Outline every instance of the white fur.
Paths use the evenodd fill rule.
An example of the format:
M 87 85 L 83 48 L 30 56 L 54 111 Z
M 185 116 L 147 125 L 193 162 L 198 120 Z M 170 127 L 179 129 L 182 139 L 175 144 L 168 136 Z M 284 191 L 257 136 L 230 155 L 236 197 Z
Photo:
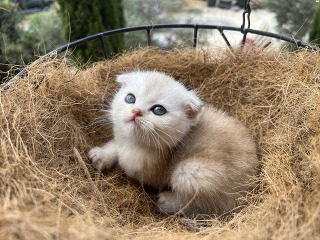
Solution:
M 114 125 L 114 132 L 116 140 L 124 139 L 124 141 L 130 140 L 137 143 L 139 142 L 151 148 L 158 148 L 158 141 L 162 147 L 173 147 L 180 141 L 189 130 L 190 126 L 196 123 L 199 119 L 199 114 L 194 118 L 188 118 L 185 109 L 189 107 L 196 111 L 200 112 L 202 103 L 193 91 L 189 91 L 181 84 L 175 81 L 173 78 L 158 72 L 135 72 L 118 76 L 117 81 L 123 85 L 116 95 L 112 103 L 111 109 L 111 114 Z M 136 127 L 126 123 L 131 117 L 131 110 L 138 109 L 142 112 L 144 124 L 141 122 L 141 128 L 138 132 Z M 149 109 L 156 104 L 164 106 L 168 112 L 162 116 L 156 116 Z M 135 104 L 127 104 L 124 100 L 128 93 L 134 94 L 137 98 Z M 145 134 L 149 130 L 156 131 L 160 137 L 152 140 L 150 134 Z
M 87 155 L 89 159 L 91 159 L 93 165 L 96 169 L 101 170 L 109 170 L 116 162 L 118 158 L 118 148 L 117 144 L 113 141 L 110 141 L 102 147 L 96 147 L 90 150 Z
M 212 107 L 205 107 L 194 91 L 190 91 L 171 77 L 159 72 L 133 72 L 117 76 L 117 80 L 121 85 L 112 102 L 110 111 L 113 124 L 114 139 L 102 147 L 95 147 L 89 151 L 88 156 L 94 167 L 100 170 L 109 169 L 117 162 L 128 176 L 145 184 L 150 185 L 160 190 L 167 186 L 171 187 L 172 191 L 160 193 L 157 204 L 160 211 L 166 213 L 184 212 L 185 214 L 210 213 L 222 213 L 231 209 L 236 206 L 236 198 L 240 196 L 239 191 L 246 190 L 242 186 L 249 176 L 256 173 L 257 160 L 255 144 L 249 132 L 239 121 Z M 168 112 L 160 116 L 153 113 L 151 108 L 156 105 L 162 105 Z M 136 99 L 134 103 L 128 103 L 124 100 L 128 94 L 133 94 Z
M 191 195 L 199 191 L 207 191 L 207 189 L 211 189 L 208 191 L 214 191 L 222 185 L 217 181 L 225 176 L 225 171 L 223 166 L 216 165 L 210 165 L 210 164 L 198 161 L 187 161 L 185 162 L 180 162 L 175 169 L 172 174 L 171 183 L 172 189 L 178 192 L 185 192 L 183 193 Z M 207 185 L 209 181 L 210 185 Z
M 201 100 L 197 97 L 194 91 L 188 91 L 183 85 L 176 81 L 171 77 L 159 72 L 133 72 L 117 76 L 117 80 L 121 85 L 121 87 L 114 97 L 111 106 L 111 119 L 113 123 L 114 140 L 110 142 L 117 147 L 111 147 L 107 144 L 101 148 L 94 148 L 88 152 L 88 156 L 94 166 L 100 170 L 109 169 L 115 162 L 115 150 L 117 154 L 118 163 L 128 176 L 146 184 L 151 184 L 155 187 L 160 188 L 167 184 L 166 173 L 168 167 L 164 164 L 171 151 L 184 137 L 189 132 L 190 128 L 198 122 L 201 111 L 202 104 Z M 155 115 L 150 109 L 156 105 L 162 105 L 168 112 L 161 116 Z M 125 103 L 125 97 L 130 93 L 136 97 L 136 102 L 132 104 Z M 132 118 L 134 109 L 140 111 L 143 116 L 136 118 L 135 123 L 129 122 Z M 155 171 L 164 171 L 157 179 L 153 176 L 160 174 Z M 191 117 L 189 111 L 193 113 Z

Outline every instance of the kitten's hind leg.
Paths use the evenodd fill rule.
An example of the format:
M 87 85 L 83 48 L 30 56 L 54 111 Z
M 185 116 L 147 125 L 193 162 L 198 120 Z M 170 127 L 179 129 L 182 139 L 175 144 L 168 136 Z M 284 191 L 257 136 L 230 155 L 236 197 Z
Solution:
M 111 169 L 117 161 L 118 157 L 118 153 L 116 143 L 112 140 L 106 144 L 102 147 L 95 147 L 90 150 L 87 154 L 88 159 L 89 159 L 94 167 L 100 171 L 107 170 Z
M 167 191 L 168 192 L 163 192 L 158 195 L 157 205 L 159 213 L 169 214 L 173 214 L 178 212 L 183 206 L 179 198 L 176 194 L 175 192 L 171 192 Z
M 210 164 L 195 160 L 188 159 L 188 160 L 179 163 L 172 172 L 170 183 L 173 192 L 166 192 L 160 193 L 157 204 L 160 212 L 169 214 L 178 213 L 184 214 L 190 216 L 200 214 L 206 214 L 219 213 L 226 203 L 227 205 L 230 199 L 226 199 L 221 191 L 223 187 L 225 178 L 223 169 L 217 165 Z

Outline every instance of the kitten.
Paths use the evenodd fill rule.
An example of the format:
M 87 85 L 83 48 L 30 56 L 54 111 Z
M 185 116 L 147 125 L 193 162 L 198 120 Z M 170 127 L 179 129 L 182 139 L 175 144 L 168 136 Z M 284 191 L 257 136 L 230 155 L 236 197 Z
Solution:
M 222 214 L 235 208 L 239 203 L 237 199 L 242 196 L 248 188 L 247 183 L 251 176 L 256 174 L 258 162 L 255 143 L 248 129 L 237 120 L 224 112 L 211 106 L 204 106 L 202 102 L 196 95 L 194 91 L 189 91 L 181 84 L 163 73 L 151 72 L 135 72 L 119 75 L 116 80 L 122 85 L 112 101 L 110 114 L 113 125 L 114 138 L 102 147 L 95 147 L 88 152 L 88 157 L 97 170 L 107 170 L 118 163 L 127 176 L 158 189 L 161 192 L 158 197 L 157 206 L 161 212 L 171 214 L 179 212 L 187 215 L 206 214 Z M 169 187 L 170 191 L 163 191 Z

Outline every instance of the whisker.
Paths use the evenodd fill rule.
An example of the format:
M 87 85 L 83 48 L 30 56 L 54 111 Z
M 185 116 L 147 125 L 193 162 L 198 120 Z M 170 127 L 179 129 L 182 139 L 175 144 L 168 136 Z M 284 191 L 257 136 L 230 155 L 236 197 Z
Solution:
M 184 137 L 188 135 L 190 133 L 188 132 L 186 133 L 174 127 L 171 127 L 169 123 L 167 126 L 166 124 L 166 128 L 172 129 L 173 130 L 177 133 L 181 133 L 182 135 L 183 136 L 179 139 L 175 138 L 177 140 L 177 144 L 182 144 L 184 145 L 183 141 L 182 141 Z
M 149 121 L 145 119 L 142 120 L 143 125 L 145 128 L 145 130 L 149 130 L 148 131 L 146 135 L 150 135 L 152 140 L 153 140 L 155 146 L 156 145 L 157 147 L 159 156 L 164 154 L 164 150 L 162 144 L 160 142 L 159 138 L 160 136 L 154 130 L 154 125 Z M 163 139 L 162 139 L 163 141 L 165 140 Z
M 101 115 L 97 117 L 92 120 L 93 123 L 100 123 L 98 122 L 107 123 L 113 123 L 113 121 L 108 117 L 110 116 L 103 114 L 105 115 Z
M 165 127 L 171 129 L 173 129 L 175 132 L 180 133 L 184 135 L 186 133 L 178 129 L 174 126 L 172 126 L 172 123 L 167 122 L 169 121 L 163 120 L 165 124 Z
M 158 136 L 158 141 L 161 146 L 162 149 L 162 145 L 160 143 L 159 139 L 161 139 L 168 147 L 171 153 L 172 151 L 172 149 L 169 143 L 160 135 L 155 131 L 155 128 L 154 130 L 150 132 L 154 135 L 156 134 L 157 138 Z
M 179 142 L 181 140 L 177 138 L 172 136 L 168 133 L 167 133 L 159 128 L 157 127 L 155 127 L 155 130 L 160 132 L 164 134 L 169 137 L 172 142 L 173 145 L 175 142 Z
M 150 132 L 150 133 L 154 141 L 158 147 L 157 148 L 159 156 L 164 153 L 162 146 L 159 140 L 155 134 L 151 131 Z

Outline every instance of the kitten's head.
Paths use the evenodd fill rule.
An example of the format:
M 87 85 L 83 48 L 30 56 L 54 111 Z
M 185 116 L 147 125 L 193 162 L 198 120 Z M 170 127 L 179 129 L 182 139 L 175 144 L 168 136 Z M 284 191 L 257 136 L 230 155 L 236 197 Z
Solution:
M 183 85 L 176 81 L 171 77 L 163 73 L 151 72 L 135 72 L 119 75 L 117 78 L 117 82 L 121 83 L 121 87 L 115 96 L 112 104 L 111 115 L 114 126 L 115 138 L 117 134 L 130 140 L 148 145 L 151 147 L 162 147 L 166 146 L 173 147 L 187 134 L 191 127 L 199 121 L 202 103 L 196 95 L 194 91 L 188 91 Z

